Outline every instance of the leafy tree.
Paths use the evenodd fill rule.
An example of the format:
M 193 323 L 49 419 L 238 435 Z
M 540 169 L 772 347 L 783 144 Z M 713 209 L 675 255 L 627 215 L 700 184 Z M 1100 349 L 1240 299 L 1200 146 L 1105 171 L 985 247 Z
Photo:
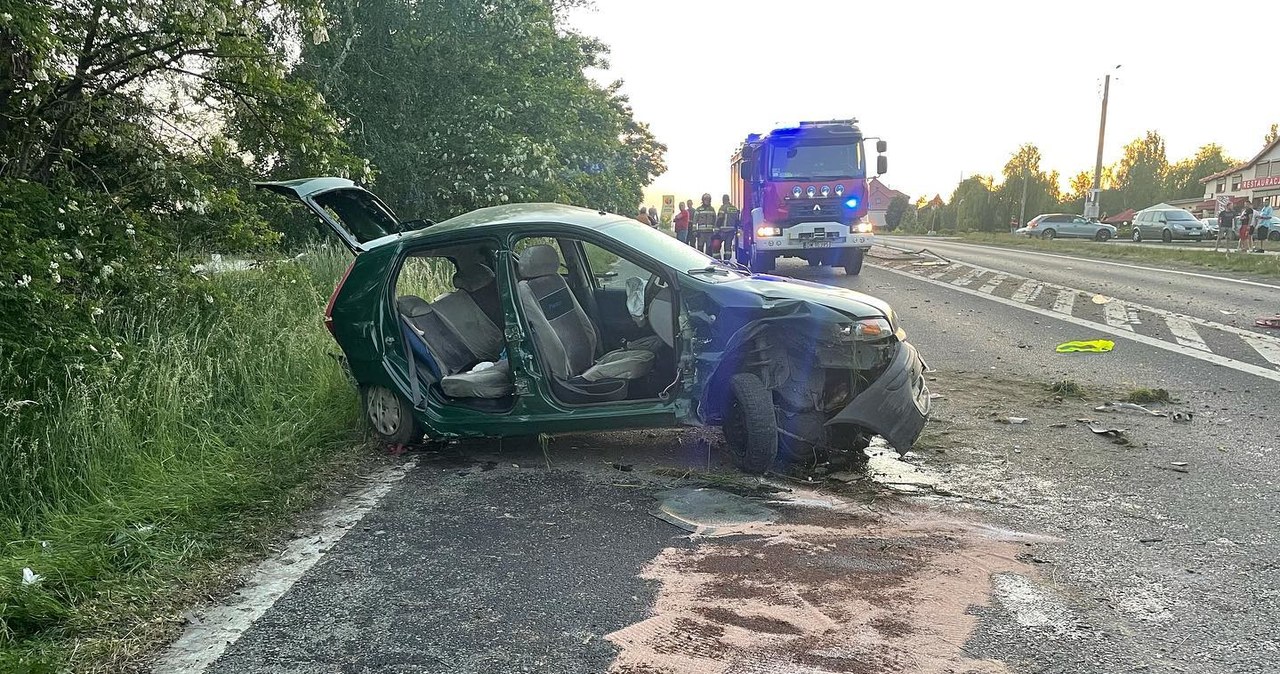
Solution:
M 1272 123 L 1267 133 L 1264 137 L 1264 146 L 1269 145 L 1277 140 L 1280 136 L 1280 124 Z
M 998 220 L 995 216 L 995 207 L 992 203 L 993 187 L 991 177 L 975 175 L 960 182 L 951 197 L 950 204 L 953 208 L 957 229 L 977 229 L 983 231 L 993 231 L 1000 228 Z
M 1180 161 L 1169 167 L 1166 177 L 1165 199 L 1180 199 L 1204 196 L 1204 187 L 1200 180 L 1205 177 L 1232 167 L 1236 162 L 1225 155 L 1222 147 L 1211 143 L 1201 147 L 1194 156 Z
M 1156 204 L 1166 197 L 1166 182 L 1169 171 L 1165 142 L 1158 132 L 1148 131 L 1144 137 L 1136 139 L 1126 145 L 1115 172 L 1116 176 L 1115 188 L 1119 191 L 1123 205 L 1130 208 L 1141 209 Z
M 662 147 L 645 125 L 636 121 L 618 83 L 602 88 L 585 75 L 583 69 L 602 65 L 606 49 L 598 42 L 567 30 L 557 15 L 557 6 L 546 0 L 465 0 L 426 2 L 403 0 L 358 4 L 355 0 L 324 0 L 335 21 L 329 41 L 304 47 L 298 76 L 315 86 L 342 116 L 340 135 L 380 170 L 378 191 L 392 203 L 418 215 L 441 218 L 480 206 L 527 201 L 561 201 L 629 213 L 642 198 L 641 188 L 665 170 Z M 261 141 L 255 136 L 244 141 L 255 149 Z
M 1041 153 L 1035 144 L 1025 144 L 1012 154 L 1002 171 L 1003 182 L 992 197 L 993 209 L 990 215 L 996 220 L 991 226 L 1003 230 L 1004 224 L 1019 216 L 1022 211 L 1024 184 L 1026 197 L 1025 216 L 1027 220 L 1038 214 L 1056 210 L 1060 201 L 1058 171 L 1045 172 L 1041 167 Z
M 1064 203 L 1079 201 L 1082 205 L 1089 192 L 1093 187 L 1093 173 L 1090 171 L 1081 171 L 1071 178 L 1069 185 L 1069 192 L 1064 198 Z
M 909 197 L 899 194 L 892 198 L 886 210 L 885 218 L 886 222 L 886 229 L 892 231 L 898 228 L 901 224 L 904 216 L 910 208 Z

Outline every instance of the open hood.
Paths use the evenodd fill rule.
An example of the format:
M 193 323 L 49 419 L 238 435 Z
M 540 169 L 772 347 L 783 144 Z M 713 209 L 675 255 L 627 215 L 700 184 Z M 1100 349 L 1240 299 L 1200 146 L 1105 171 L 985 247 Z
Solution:
M 313 211 L 353 253 L 358 254 L 385 237 L 410 229 L 405 227 L 388 206 L 372 193 L 357 186 L 350 180 L 334 177 L 319 177 L 273 182 L 255 182 L 255 187 L 296 199 Z

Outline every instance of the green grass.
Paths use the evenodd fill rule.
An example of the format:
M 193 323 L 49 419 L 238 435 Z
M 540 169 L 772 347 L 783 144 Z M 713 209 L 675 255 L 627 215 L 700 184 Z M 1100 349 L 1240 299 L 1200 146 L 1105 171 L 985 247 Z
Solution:
M 173 617 L 181 605 L 218 586 L 228 567 L 261 551 L 278 525 L 314 501 L 320 486 L 360 452 L 357 396 L 334 357 L 339 350 L 320 323 L 321 309 L 348 258 L 345 253 L 321 250 L 292 263 L 217 276 L 215 308 L 176 307 L 118 319 L 114 327 L 126 358 L 117 368 L 74 381 L 53 377 L 31 403 L 7 412 L 0 433 L 0 635 L 0 671 L 119 671 L 176 628 Z M 24 566 L 43 577 L 37 584 L 21 584 Z
M 1049 241 L 1001 233 L 975 233 L 957 235 L 963 241 L 1010 248 L 1020 248 L 1097 258 L 1114 259 L 1165 267 L 1195 267 L 1214 270 L 1242 272 L 1261 276 L 1280 277 L 1280 256 L 1243 254 L 1188 247 L 1174 244 L 1167 248 L 1128 245 L 1123 243 L 1057 240 Z
M 1125 395 L 1124 400 L 1127 402 L 1139 404 L 1160 403 L 1169 403 L 1173 402 L 1171 394 L 1166 390 L 1162 388 L 1150 389 L 1152 388 L 1137 388 L 1130 391 Z

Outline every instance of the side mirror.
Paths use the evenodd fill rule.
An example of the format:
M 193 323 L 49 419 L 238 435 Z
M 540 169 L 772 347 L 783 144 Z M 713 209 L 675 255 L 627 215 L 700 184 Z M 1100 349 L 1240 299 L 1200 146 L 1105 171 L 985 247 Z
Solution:
M 880 175 L 887 173 L 887 158 L 883 155 L 879 155 L 877 158 L 877 174 Z
M 877 140 L 876 147 L 877 153 L 884 154 L 887 150 L 887 142 L 884 140 Z

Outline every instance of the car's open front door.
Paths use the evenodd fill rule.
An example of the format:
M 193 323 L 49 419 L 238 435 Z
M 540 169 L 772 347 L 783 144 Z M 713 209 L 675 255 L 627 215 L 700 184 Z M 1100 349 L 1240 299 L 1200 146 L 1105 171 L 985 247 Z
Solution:
M 274 182 L 256 182 L 254 186 L 298 200 L 314 212 L 338 237 L 353 253 L 358 254 L 368 248 L 367 244 L 406 229 L 389 207 L 373 194 L 357 186 L 350 180 L 333 177 L 323 177 Z

